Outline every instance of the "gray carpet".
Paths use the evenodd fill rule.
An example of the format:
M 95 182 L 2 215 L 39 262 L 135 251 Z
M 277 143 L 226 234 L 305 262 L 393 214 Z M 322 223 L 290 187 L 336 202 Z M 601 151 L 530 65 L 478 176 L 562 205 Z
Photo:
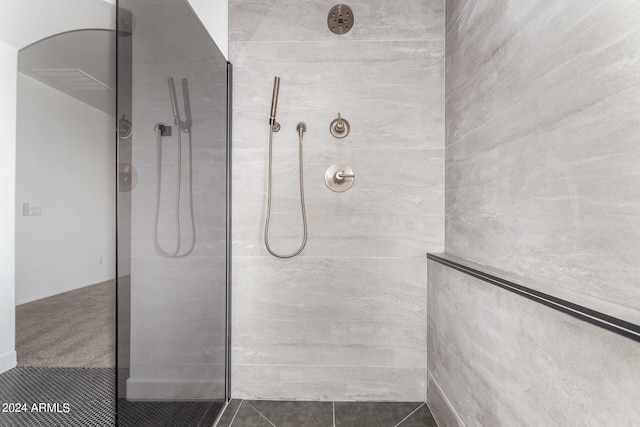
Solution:
M 110 368 L 115 367 L 115 281 L 108 281 L 21 305 L 16 307 L 16 347 L 19 367 Z

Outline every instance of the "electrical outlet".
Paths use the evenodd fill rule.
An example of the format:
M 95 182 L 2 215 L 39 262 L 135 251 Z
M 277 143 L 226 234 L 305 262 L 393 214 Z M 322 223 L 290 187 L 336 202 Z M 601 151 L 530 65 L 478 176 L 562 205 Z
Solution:
M 22 212 L 23 216 L 42 216 L 42 207 L 35 207 L 30 205 L 30 203 L 26 202 L 24 203 L 23 204 L 23 208 Z

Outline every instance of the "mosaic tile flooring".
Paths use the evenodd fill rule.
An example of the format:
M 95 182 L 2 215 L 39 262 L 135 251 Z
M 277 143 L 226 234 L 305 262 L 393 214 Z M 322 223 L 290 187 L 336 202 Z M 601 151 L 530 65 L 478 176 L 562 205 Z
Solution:
M 113 427 L 116 423 L 115 382 L 115 370 L 108 368 L 15 368 L 0 375 L 0 404 L 14 404 L 13 411 L 3 412 L 0 407 L 0 427 Z M 121 399 L 118 403 L 118 427 L 211 427 L 224 402 L 131 402 Z M 20 408 L 27 411 L 15 412 L 15 404 L 20 404 Z M 40 403 L 51 405 L 39 410 Z

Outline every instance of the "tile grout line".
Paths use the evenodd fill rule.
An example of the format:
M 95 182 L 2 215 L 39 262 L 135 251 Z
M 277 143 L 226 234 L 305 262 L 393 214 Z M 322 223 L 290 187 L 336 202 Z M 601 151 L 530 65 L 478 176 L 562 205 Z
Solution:
M 247 403 L 250 407 L 262 417 L 270 424 L 274 427 L 276 427 L 270 420 L 254 407 L 249 403 Z
M 263 366 L 284 367 L 288 367 L 292 366 L 299 367 L 314 367 L 337 368 L 346 368 L 361 367 L 361 365 L 352 364 L 350 365 L 330 365 L 312 364 L 308 365 L 304 364 L 282 364 L 260 363 L 239 363 L 238 366 Z M 388 368 L 408 370 L 423 369 L 425 368 L 422 366 L 417 366 L 403 367 L 399 366 L 379 365 L 372 365 L 370 366 L 365 366 L 368 368 Z M 386 402 L 394 402 L 393 400 L 383 401 Z
M 333 418 L 333 427 L 336 427 L 336 422 L 335 405 L 335 401 L 332 401 Z
M 325 39 L 295 40 L 280 40 L 276 39 L 272 40 L 242 40 L 238 39 L 229 41 L 230 44 L 242 45 L 253 44 L 259 45 L 264 44 L 329 44 L 333 42 L 329 37 Z M 417 43 L 438 43 L 444 41 L 446 36 L 441 37 L 427 38 L 408 38 L 404 39 L 400 38 L 394 39 L 352 39 L 344 41 L 352 44 L 361 43 Z
M 427 404 L 423 402 L 422 404 L 421 404 L 413 411 L 403 419 L 397 424 L 393 427 L 398 427 L 405 421 L 409 418 L 423 406 Z
M 231 427 L 232 426 L 239 411 L 241 407 L 244 402 L 244 400 L 242 400 L 239 405 L 235 412 L 229 425 L 229 427 Z

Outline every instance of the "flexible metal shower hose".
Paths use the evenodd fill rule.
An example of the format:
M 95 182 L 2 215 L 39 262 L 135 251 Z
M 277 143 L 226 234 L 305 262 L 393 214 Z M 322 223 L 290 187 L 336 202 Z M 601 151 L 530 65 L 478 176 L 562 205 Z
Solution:
M 157 148 L 156 186 L 157 190 L 156 195 L 156 206 L 154 224 L 154 245 L 158 254 L 166 258 L 182 258 L 188 256 L 194 249 L 196 242 L 196 234 L 193 199 L 193 180 L 192 139 L 192 135 L 190 131 L 188 133 L 188 148 L 189 156 L 188 160 L 189 172 L 189 205 L 192 236 L 192 241 L 188 250 L 180 255 L 181 243 L 182 239 L 180 221 L 180 207 L 182 176 L 182 140 L 180 127 L 178 125 L 178 149 L 177 172 L 177 186 L 175 203 L 176 219 L 176 247 L 174 251 L 170 252 L 165 251 L 160 245 L 158 237 L 158 227 L 160 211 L 160 202 L 162 183 L 162 138 L 160 129 L 156 127 L 155 131 Z
M 269 145 L 268 187 L 267 210 L 266 216 L 264 237 L 267 250 L 274 256 L 280 258 L 290 258 L 295 256 L 303 250 L 307 241 L 307 223 L 304 196 L 303 169 L 303 153 L 302 149 L 303 131 L 299 131 L 299 171 L 300 193 L 301 207 L 304 231 L 302 244 L 295 252 L 288 254 L 278 254 L 270 247 L 269 240 L 269 229 L 271 210 L 272 182 L 272 155 L 273 129 L 270 124 Z

